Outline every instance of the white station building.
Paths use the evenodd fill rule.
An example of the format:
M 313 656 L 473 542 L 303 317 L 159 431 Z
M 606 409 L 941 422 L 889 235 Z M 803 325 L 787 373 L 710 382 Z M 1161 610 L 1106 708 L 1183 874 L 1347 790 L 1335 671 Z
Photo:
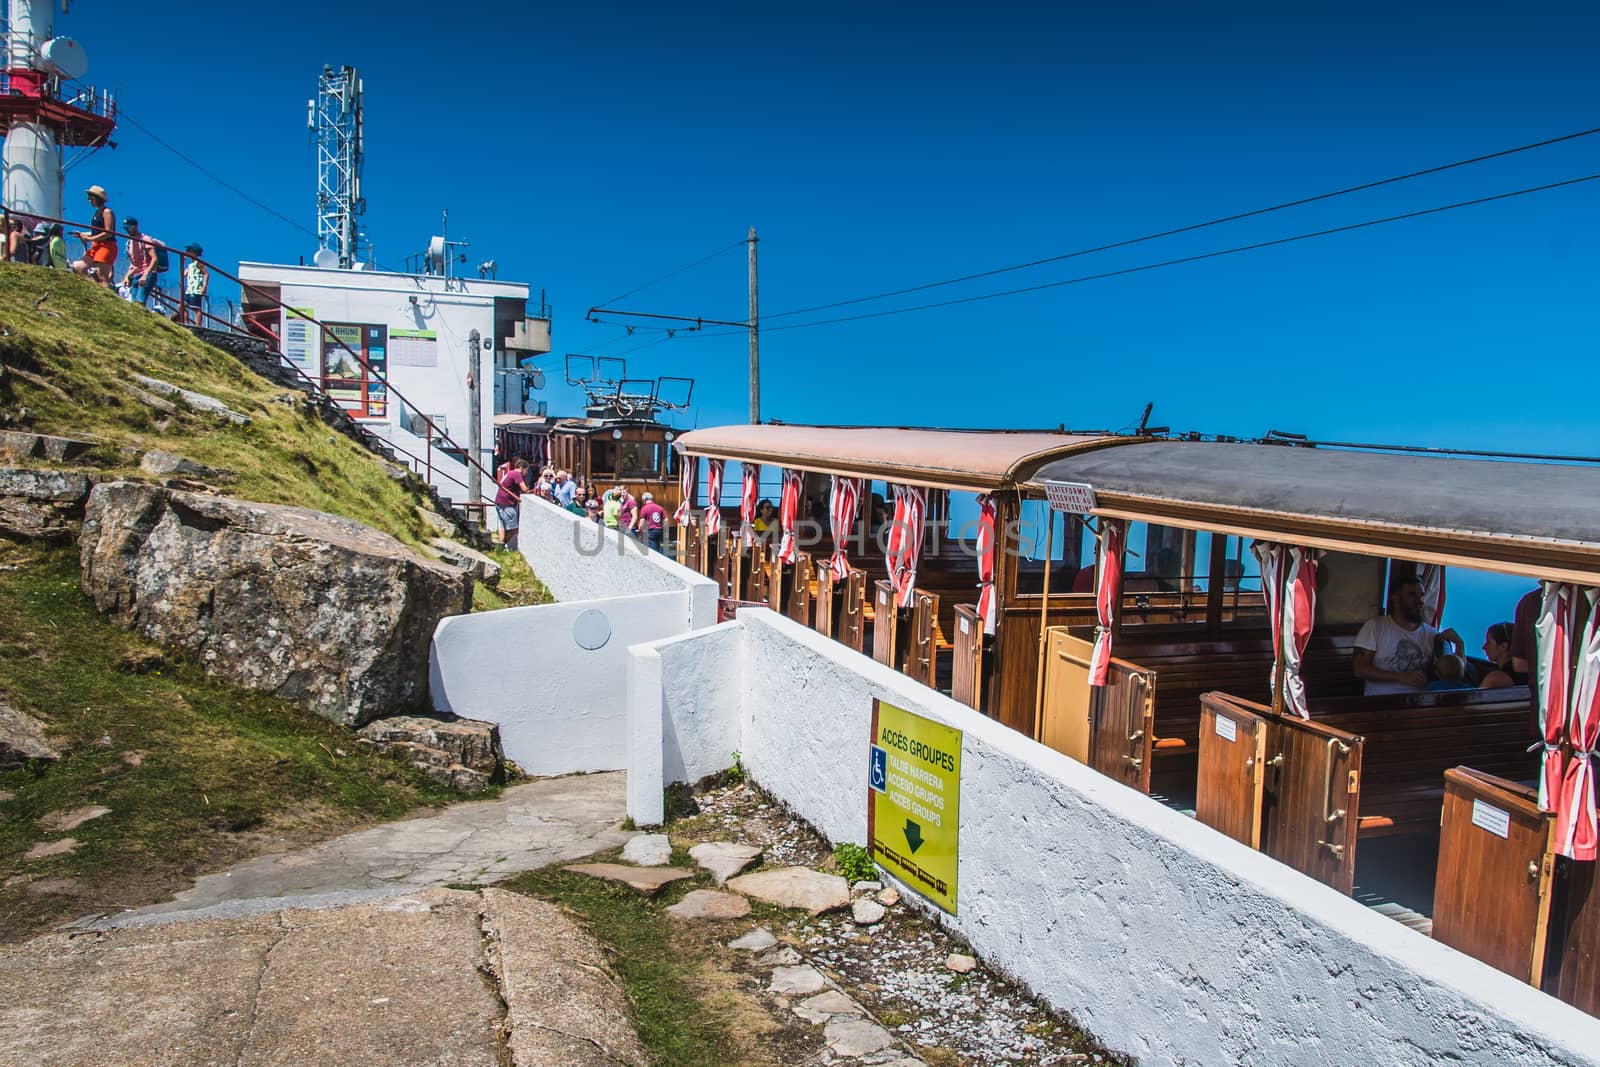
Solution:
M 494 415 L 540 413 L 528 392 L 539 385 L 539 375 L 526 368 L 527 360 L 550 351 L 550 316 L 546 305 L 530 309 L 528 284 L 490 279 L 246 262 L 239 265 L 243 283 L 243 318 L 251 332 L 277 345 L 285 360 L 312 378 L 355 419 L 383 438 L 448 500 L 470 504 L 470 473 L 461 451 L 474 450 L 484 468 L 492 469 Z M 345 347 L 361 354 L 366 366 L 351 358 Z M 486 524 L 494 524 L 493 508 L 484 508 Z M 429 432 L 428 419 L 442 432 Z M 284 310 L 280 303 L 310 318 Z

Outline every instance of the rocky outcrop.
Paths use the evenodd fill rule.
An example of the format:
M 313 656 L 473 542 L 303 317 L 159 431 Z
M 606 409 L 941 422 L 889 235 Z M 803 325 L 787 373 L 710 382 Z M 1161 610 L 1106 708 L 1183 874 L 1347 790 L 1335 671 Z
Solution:
M 0 455 L 26 459 L 44 459 L 54 462 L 65 462 L 75 460 L 95 447 L 96 442 L 68 438 L 26 431 L 0 431 Z
M 440 618 L 469 610 L 471 583 L 466 574 L 415 553 L 396 540 L 355 521 L 305 509 L 256 503 L 129 482 L 96 485 L 89 498 L 81 540 L 82 587 L 100 610 L 159 644 L 184 649 L 215 675 L 231 683 L 297 700 L 327 719 L 354 726 L 384 714 L 421 708 L 426 702 L 429 641 Z
M 501 566 L 487 555 L 455 541 L 440 537 L 430 542 L 433 549 L 444 562 L 469 572 L 473 578 L 491 587 L 497 586 L 501 573 Z
M 90 489 L 89 477 L 80 473 L 28 468 L 0 467 L 0 534 L 27 539 L 55 539 L 70 536 L 73 524 L 81 517 Z
M 0 699 L 0 770 L 9 770 L 22 766 L 31 760 L 56 761 L 60 753 L 48 743 L 43 725 L 38 720 L 15 709 Z
M 358 742 L 379 751 L 399 754 L 436 781 L 459 791 L 471 793 L 480 792 L 502 774 L 503 754 L 498 726 L 492 723 L 467 719 L 420 716 L 396 716 L 370 722 L 359 730 Z

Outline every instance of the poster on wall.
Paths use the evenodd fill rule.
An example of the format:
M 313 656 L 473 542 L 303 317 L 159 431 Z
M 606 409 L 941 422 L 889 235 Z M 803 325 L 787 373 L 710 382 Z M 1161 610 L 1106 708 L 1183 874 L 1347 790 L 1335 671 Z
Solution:
M 873 860 L 948 914 L 957 915 L 958 845 L 962 732 L 874 698 L 869 746 L 868 840 Z
M 381 325 L 328 323 L 324 327 L 322 356 L 324 391 L 347 412 L 357 418 L 384 418 L 387 413 L 387 328 Z
M 294 308 L 285 310 L 282 314 L 281 332 L 283 353 L 286 359 L 309 372 L 313 369 L 314 350 L 312 343 L 314 325 L 309 319 L 315 316 L 312 308 Z
M 422 330 L 394 329 L 390 331 L 390 354 L 393 365 L 410 367 L 433 368 L 437 366 L 437 331 Z

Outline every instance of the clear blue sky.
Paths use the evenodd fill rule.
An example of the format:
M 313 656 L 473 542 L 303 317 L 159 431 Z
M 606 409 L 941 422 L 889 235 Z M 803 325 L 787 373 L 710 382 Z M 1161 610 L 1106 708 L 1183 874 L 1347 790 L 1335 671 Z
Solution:
M 323 63 L 360 67 L 367 91 L 366 220 L 382 263 L 421 249 L 448 207 L 451 233 L 554 304 L 555 352 L 620 352 L 657 335 L 603 345 L 623 331 L 584 322 L 586 308 L 760 230 L 762 312 L 769 328 L 805 320 L 775 313 L 1049 256 L 1600 125 L 1595 56 L 1600 20 L 1593 5 L 1279 5 L 1079 5 L 812 4 L 773 13 L 742 4 L 594 4 L 551 9 L 487 4 L 118 5 L 82 0 L 57 26 L 86 45 L 93 83 L 119 85 L 127 115 L 305 228 L 313 228 L 315 158 L 305 139 L 305 105 Z M 903 316 L 765 334 L 763 414 L 783 420 L 1124 427 L 1154 400 L 1156 424 L 1248 435 L 1279 427 L 1325 437 L 1599 454 L 1593 403 L 1600 182 L 1215 261 Z M 1048 282 L 1600 172 L 1600 137 L 1151 244 L 854 309 L 847 313 Z M 74 170 L 68 188 L 99 182 L 165 241 L 201 240 L 216 261 L 309 259 L 314 240 L 213 183 L 129 125 L 118 145 Z M 745 339 L 734 337 L 677 339 L 628 355 L 631 374 L 693 374 L 700 425 L 745 418 Z M 739 249 L 626 300 L 631 309 L 742 319 L 745 269 Z M 575 398 L 562 387 L 549 393 L 558 412 Z

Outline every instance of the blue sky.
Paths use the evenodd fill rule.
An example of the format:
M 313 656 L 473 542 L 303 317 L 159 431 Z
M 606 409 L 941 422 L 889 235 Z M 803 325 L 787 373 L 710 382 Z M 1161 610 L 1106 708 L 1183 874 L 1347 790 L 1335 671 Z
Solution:
M 441 208 L 472 256 L 549 293 L 557 352 L 617 353 L 659 337 L 584 322 L 585 309 L 738 240 L 752 224 L 760 231 L 762 311 L 769 328 L 807 320 L 779 312 L 961 275 L 1178 226 L 1600 125 L 1594 54 L 1600 19 L 1592 5 L 1224 5 L 1220 11 L 1161 5 L 879 5 L 593 4 L 544 10 L 488 4 L 162 5 L 160 10 L 85 0 L 57 25 L 87 47 L 93 83 L 119 85 L 127 115 L 303 227 L 313 228 L 315 158 L 305 139 L 305 106 L 322 63 L 360 67 L 367 90 L 366 220 L 380 261 L 398 266 L 436 230 Z M 1244 435 L 1279 428 L 1336 438 L 1597 454 L 1592 405 L 1561 400 L 1594 381 L 1599 182 L 1225 259 L 920 313 L 765 334 L 763 414 L 790 421 L 1125 427 L 1153 400 L 1156 424 Z M 1600 135 L 1471 168 L 1150 244 L 847 310 L 844 314 L 1061 280 L 1600 172 Z M 199 239 L 216 261 L 309 259 L 313 239 L 215 184 L 129 125 L 118 144 L 72 171 L 69 189 L 97 181 L 169 243 Z M 745 417 L 744 338 L 680 338 L 628 354 L 630 374 L 697 376 L 695 419 L 703 426 Z M 742 319 L 745 267 L 738 249 L 626 300 L 630 309 Z M 558 412 L 575 399 L 563 386 L 548 394 Z

